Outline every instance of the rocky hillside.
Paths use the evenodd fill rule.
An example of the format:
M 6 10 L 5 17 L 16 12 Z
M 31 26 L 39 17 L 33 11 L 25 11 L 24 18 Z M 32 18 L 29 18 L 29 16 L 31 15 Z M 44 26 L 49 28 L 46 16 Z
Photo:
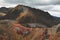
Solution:
M 60 28 L 60 24 L 53 27 L 52 28 L 27 28 L 27 27 L 23 26 L 21 24 L 19 24 L 15 21 L 14 20 L 0 20 L 0 40 L 60 40 L 60 34 L 59 33 L 60 33 L 60 29 L 59 28 Z M 59 27 L 57 28 L 58 30 L 55 29 L 54 27 Z M 27 29 L 29 29 L 28 31 Z M 20 28 L 20 29 L 19 29 Z M 19 30 L 19 31 L 18 31 Z
M 60 40 L 60 23 L 59 25 L 60 21 L 60 18 L 55 17 L 50 15 L 49 13 L 42 10 L 33 8 L 23 5 L 20 5 L 16 6 L 16 7 L 9 10 L 5 16 L 1 16 L 0 19 L 0 40 Z M 57 24 L 58 24 L 58 25 L 57 26 Z
M 60 18 L 54 17 L 49 14 L 49 13 L 42 10 L 33 8 L 23 5 L 19 5 L 17 6 L 9 11 L 8 10 L 8 14 L 3 17 L 0 18 L 1 19 L 5 19 L 16 20 L 20 23 L 39 23 L 50 27 L 54 25 L 56 25 L 60 23 Z

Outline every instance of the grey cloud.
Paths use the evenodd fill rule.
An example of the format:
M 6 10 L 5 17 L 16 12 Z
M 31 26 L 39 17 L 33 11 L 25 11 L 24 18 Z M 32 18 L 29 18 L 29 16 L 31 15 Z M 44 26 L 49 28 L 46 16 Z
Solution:
M 3 0 L 7 3 L 16 4 L 20 4 L 20 3 L 24 4 L 35 5 L 53 5 L 60 4 L 60 0 Z
M 22 3 L 25 4 L 23 3 L 28 3 L 28 0 L 23 1 L 25 0 L 4 0 L 4 2 L 12 4 L 17 4 Z
M 57 5 L 59 5 L 60 4 L 60 0 L 54 0 L 50 3 Z
M 13 4 L 20 4 L 29 5 L 27 6 L 38 8 L 39 5 L 39 9 L 46 10 L 50 10 L 54 7 L 49 5 L 55 5 L 60 4 L 60 0 L 44 0 L 46 1 L 42 0 L 4 0 L 5 3 L 11 4 L 15 5 Z M 53 9 L 52 11 L 54 11 Z M 45 6 L 42 6 L 43 5 Z M 56 11 L 56 10 L 55 9 L 55 11 Z
M 44 10 L 49 10 L 53 8 L 53 6 L 48 6 L 51 5 L 60 5 L 60 0 L 4 0 L 5 3 L 12 4 L 22 4 L 27 5 L 33 7 L 37 7 L 38 6 L 42 7 L 42 5 L 44 5 L 43 8 L 40 8 Z

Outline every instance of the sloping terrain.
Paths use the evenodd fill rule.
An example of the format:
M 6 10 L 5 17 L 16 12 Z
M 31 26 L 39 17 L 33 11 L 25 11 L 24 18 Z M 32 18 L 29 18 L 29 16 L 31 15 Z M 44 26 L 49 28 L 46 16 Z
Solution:
M 27 27 L 25 27 L 15 22 L 15 21 L 12 20 L 3 20 L 3 21 L 0 21 L 0 40 L 60 40 L 60 29 L 59 28 L 60 28 L 60 24 L 55 27 L 59 26 L 58 28 L 57 28 L 58 30 L 56 31 L 56 28 L 28 28 L 30 30 L 30 33 L 29 34 L 25 34 L 26 35 L 19 33 L 16 32 L 16 30 L 13 29 L 18 26 L 21 28 L 22 27 L 22 29 L 25 28 L 25 30 L 27 30 Z M 22 31 L 23 33 L 24 31 Z M 56 31 L 56 32 L 55 31 Z
M 8 11 L 7 15 L 4 16 L 0 18 L 0 20 L 3 19 L 5 19 L 16 20 L 20 23 L 40 23 L 49 27 L 54 26 L 52 25 L 56 25 L 60 23 L 60 18 L 55 17 L 51 16 L 48 12 L 43 11 L 39 9 L 32 8 L 27 6 L 21 5 L 19 5 L 17 6 L 9 11 Z
M 16 6 L 15 8 L 13 8 L 10 10 L 8 12 L 5 16 L 0 17 L 0 40 L 60 40 L 60 28 L 59 30 L 60 27 L 60 23 L 59 25 L 60 21 L 60 18 L 55 17 L 51 16 L 48 12 L 45 12 L 41 10 L 33 8 L 27 6 L 21 5 Z M 29 29 L 29 27 L 30 27 L 30 28 Z M 39 28 L 38 29 L 38 27 L 39 27 Z

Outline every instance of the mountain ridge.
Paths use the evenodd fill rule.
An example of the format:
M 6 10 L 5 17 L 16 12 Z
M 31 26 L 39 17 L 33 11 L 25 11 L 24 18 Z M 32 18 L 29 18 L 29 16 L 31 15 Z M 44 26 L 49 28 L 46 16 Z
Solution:
M 33 8 L 23 5 L 17 5 L 17 6 L 9 11 L 8 10 L 8 14 L 1 18 L 4 19 L 16 20 L 20 23 L 40 23 L 47 26 L 51 27 L 51 26 L 59 24 L 60 23 L 59 19 L 60 21 L 60 18 L 55 17 L 49 14 L 49 13 L 42 10 Z

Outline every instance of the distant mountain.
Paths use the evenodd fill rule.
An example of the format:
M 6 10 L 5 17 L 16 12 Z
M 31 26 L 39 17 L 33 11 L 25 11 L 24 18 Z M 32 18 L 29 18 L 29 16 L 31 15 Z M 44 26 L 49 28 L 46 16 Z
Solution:
M 13 8 L 11 8 L 1 7 L 0 10 L 0 12 L 6 13 L 11 9 Z
M 39 23 L 47 26 L 50 27 L 54 25 L 56 25 L 60 23 L 60 18 L 55 17 L 49 14 L 49 13 L 42 10 L 33 8 L 23 5 L 19 5 L 14 8 L 8 11 L 8 12 L 9 13 L 0 19 L 5 19 L 16 20 L 20 23 Z

